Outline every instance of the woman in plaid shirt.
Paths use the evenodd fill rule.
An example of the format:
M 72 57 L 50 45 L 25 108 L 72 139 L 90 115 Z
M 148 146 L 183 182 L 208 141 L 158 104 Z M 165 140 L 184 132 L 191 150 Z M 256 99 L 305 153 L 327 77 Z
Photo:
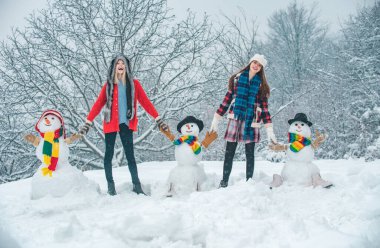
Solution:
M 254 169 L 254 153 L 255 143 L 259 142 L 260 138 L 259 128 L 262 121 L 266 129 L 269 142 L 277 143 L 274 133 L 270 114 L 268 110 L 268 101 L 270 90 L 265 75 L 264 71 L 267 61 L 263 55 L 255 54 L 250 60 L 249 64 L 238 72 L 230 77 L 229 81 L 228 90 L 222 103 L 214 115 L 210 130 L 217 131 L 218 124 L 224 114 L 228 111 L 228 121 L 226 133 L 224 138 L 227 142 L 223 170 L 223 178 L 220 183 L 220 187 L 227 187 L 229 178 L 232 168 L 233 160 L 238 142 L 245 143 L 246 159 L 246 180 L 252 178 Z

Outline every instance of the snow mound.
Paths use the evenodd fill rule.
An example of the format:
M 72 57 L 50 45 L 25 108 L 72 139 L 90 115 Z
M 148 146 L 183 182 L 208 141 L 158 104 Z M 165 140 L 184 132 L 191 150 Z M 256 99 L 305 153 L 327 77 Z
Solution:
M 41 168 L 46 167 L 43 163 L 32 178 L 31 187 L 31 199 L 38 199 L 42 197 L 48 196 L 57 197 L 61 197 L 67 194 L 72 191 L 76 192 L 79 194 L 85 194 L 97 192 L 101 192 L 100 191 L 99 185 L 85 177 L 81 171 L 74 167 L 68 164 L 58 167 L 56 171 L 54 172 L 52 177 L 47 176 L 43 176 L 41 172 Z
M 222 173 L 223 161 L 203 162 L 207 178 L 204 191 L 170 198 L 165 197 L 166 180 L 171 170 L 177 165 L 176 161 L 170 162 L 155 162 L 139 164 L 139 172 L 141 181 L 151 196 L 136 195 L 131 190 L 130 175 L 127 167 L 115 168 L 114 178 L 118 195 L 108 197 L 104 170 L 87 172 L 85 176 L 101 184 L 102 194 L 82 194 L 72 191 L 60 198 L 48 196 L 33 201 L 28 197 L 31 179 L 22 180 L 0 185 L 0 231 L 5 229 L 6 235 L 0 233 L 0 238 L 6 236 L 26 248 L 48 248 L 71 247 L 75 248 L 160 247 L 180 248 L 185 247 L 219 247 L 296 248 L 313 247 L 336 248 L 352 248 L 357 247 L 376 248 L 380 242 L 380 161 L 366 162 L 362 160 L 317 160 L 315 164 L 319 167 L 323 177 L 334 182 L 335 186 L 330 189 L 307 187 L 286 184 L 271 191 L 268 186 L 274 173 L 280 173 L 284 165 L 261 161 L 255 162 L 255 172 L 253 180 L 245 181 L 245 162 L 235 162 L 228 188 L 216 189 Z

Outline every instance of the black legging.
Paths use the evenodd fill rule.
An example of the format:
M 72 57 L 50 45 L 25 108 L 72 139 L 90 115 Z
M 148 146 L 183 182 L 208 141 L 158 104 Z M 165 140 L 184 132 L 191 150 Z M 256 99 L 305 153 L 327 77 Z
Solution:
M 227 142 L 225 154 L 225 156 L 223 168 L 223 181 L 228 182 L 229 178 L 232 168 L 233 160 L 236 150 L 238 142 Z M 245 145 L 246 159 L 246 178 L 247 180 L 253 177 L 254 167 L 254 154 L 255 144 L 256 143 L 252 142 L 250 143 L 246 143 Z
M 133 140 L 133 131 L 129 129 L 127 125 L 124 123 L 119 125 L 119 129 L 120 129 L 119 133 L 120 137 L 125 153 L 128 162 L 128 166 L 131 176 L 133 184 L 138 184 L 140 183 L 138 175 L 137 167 L 134 155 Z M 117 132 L 110 133 L 105 133 L 105 144 L 106 144 L 104 160 L 104 166 L 106 178 L 108 183 L 113 183 L 112 168 L 112 160 L 114 153 L 114 149 Z

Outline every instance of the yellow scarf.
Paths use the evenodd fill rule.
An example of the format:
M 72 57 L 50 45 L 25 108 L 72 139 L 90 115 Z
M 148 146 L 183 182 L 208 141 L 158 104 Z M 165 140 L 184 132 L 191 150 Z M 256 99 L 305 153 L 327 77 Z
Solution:
M 48 176 L 46 175 L 52 176 L 52 172 L 55 171 L 58 160 L 59 152 L 59 133 L 55 132 L 47 132 L 43 134 L 43 136 L 44 140 L 42 154 L 43 152 L 43 162 L 47 167 L 42 168 L 42 172 L 43 176 Z

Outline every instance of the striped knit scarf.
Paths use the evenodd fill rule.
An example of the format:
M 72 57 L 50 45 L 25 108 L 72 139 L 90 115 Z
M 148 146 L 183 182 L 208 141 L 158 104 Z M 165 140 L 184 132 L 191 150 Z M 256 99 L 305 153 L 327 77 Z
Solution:
M 294 152 L 298 152 L 306 146 L 310 145 L 311 144 L 311 140 L 310 139 L 295 133 L 288 133 L 289 143 L 291 143 L 290 146 L 290 150 L 292 150 Z
M 254 115 L 254 105 L 256 98 L 258 92 L 261 84 L 261 78 L 257 73 L 249 82 L 249 69 L 242 72 L 239 77 L 237 84 L 237 91 L 235 103 L 234 108 L 234 119 L 241 120 L 245 121 L 244 136 L 245 138 L 254 136 L 253 135 L 254 130 L 251 127 Z
M 53 132 L 40 133 L 40 134 L 44 140 L 42 151 L 43 155 L 43 162 L 47 167 L 42 168 L 42 174 L 45 176 L 49 175 L 50 177 L 52 176 L 52 172 L 56 170 L 56 168 L 58 160 L 59 152 L 59 139 L 63 134 L 63 128 L 59 128 L 61 129 L 58 129 Z
M 179 145 L 183 143 L 184 142 L 188 144 L 192 149 L 194 153 L 194 154 L 198 155 L 201 151 L 201 147 L 199 142 L 197 140 L 199 139 L 195 136 L 189 135 L 185 135 L 183 136 L 182 136 L 178 139 L 173 141 L 174 146 L 175 145 Z

